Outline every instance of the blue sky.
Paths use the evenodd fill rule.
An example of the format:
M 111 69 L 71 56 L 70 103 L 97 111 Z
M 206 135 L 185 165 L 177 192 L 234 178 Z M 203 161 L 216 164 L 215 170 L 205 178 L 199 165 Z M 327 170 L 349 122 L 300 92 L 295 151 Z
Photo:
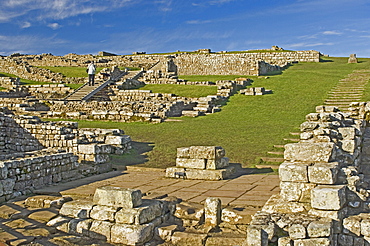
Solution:
M 64 55 L 69 53 L 86 54 L 96 54 L 100 51 L 106 51 L 122 55 L 138 51 L 154 52 L 191 51 L 203 48 L 209 48 L 213 51 L 225 51 L 259 49 L 269 48 L 273 45 L 292 50 L 316 50 L 331 56 L 348 56 L 353 52 L 359 57 L 370 57 L 370 0 L 365 0 L 0 0 L 0 55 L 8 55 L 14 53 L 32 54 L 51 53 L 55 55 Z

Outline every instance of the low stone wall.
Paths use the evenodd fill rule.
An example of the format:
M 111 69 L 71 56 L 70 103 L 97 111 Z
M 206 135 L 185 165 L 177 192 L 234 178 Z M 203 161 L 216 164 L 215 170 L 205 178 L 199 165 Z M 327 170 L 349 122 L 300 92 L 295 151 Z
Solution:
M 45 154 L 47 153 L 37 154 L 30 157 L 20 158 L 14 160 L 0 161 L 0 202 L 3 202 L 12 198 L 22 195 L 30 194 L 35 189 L 63 181 L 66 181 L 81 178 L 77 169 L 79 165 L 77 159 L 79 158 L 71 153 L 53 153 Z
M 370 155 L 370 130 L 365 120 L 352 118 L 347 114 L 338 111 L 337 107 L 318 106 L 315 113 L 308 114 L 305 122 L 301 124 L 300 142 L 285 145 L 284 162 L 279 166 L 280 186 L 281 190 L 279 195 L 272 196 L 260 212 L 256 214 L 248 229 L 247 242 L 251 245 L 266 245 L 270 242 L 277 242 L 281 245 L 366 245 L 370 243 L 369 237 L 370 193 L 369 179 L 370 171 L 369 165 Z M 365 114 L 358 114 L 359 118 L 364 118 Z M 358 108 L 357 112 L 362 111 Z
M 20 84 L 20 79 L 18 78 L 4 77 L 0 77 L 0 87 L 1 87 L 5 88 L 9 90 L 14 90 L 18 88 Z
M 30 95 L 34 96 L 39 99 L 59 98 L 63 98 L 73 91 L 75 91 L 73 89 L 63 84 L 45 84 L 43 85 L 32 85 L 26 86 L 30 94 Z

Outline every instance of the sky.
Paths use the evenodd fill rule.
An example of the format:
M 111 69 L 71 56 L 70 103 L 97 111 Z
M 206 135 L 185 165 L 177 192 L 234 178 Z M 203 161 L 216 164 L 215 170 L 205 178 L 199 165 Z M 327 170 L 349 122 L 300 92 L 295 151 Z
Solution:
M 100 51 L 105 51 L 120 55 L 132 54 L 133 52 L 161 53 L 178 51 L 192 51 L 206 48 L 215 51 L 236 51 L 271 48 L 274 44 L 287 50 L 317 50 L 326 55 L 347 57 L 351 54 L 355 54 L 359 57 L 370 57 L 370 0 L 364 0 L 0 0 L 0 55 L 9 55 L 14 53 L 31 54 L 51 53 L 55 55 L 65 55 L 70 53 L 83 54 L 96 54 Z

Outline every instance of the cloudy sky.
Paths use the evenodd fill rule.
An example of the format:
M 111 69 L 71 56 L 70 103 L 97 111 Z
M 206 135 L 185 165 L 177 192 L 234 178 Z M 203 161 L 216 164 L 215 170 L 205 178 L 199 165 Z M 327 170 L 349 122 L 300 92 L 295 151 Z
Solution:
M 348 56 L 352 53 L 356 53 L 358 57 L 370 57 L 370 0 L 365 0 L 0 0 L 0 55 L 8 55 L 17 52 L 27 54 L 51 53 L 55 55 L 64 55 L 69 53 L 86 54 L 96 54 L 100 51 L 106 51 L 122 55 L 138 51 L 155 52 L 190 51 L 208 47 L 214 51 L 223 51 L 261 49 L 277 45 L 285 49 L 298 50 L 316 50 L 332 56 Z

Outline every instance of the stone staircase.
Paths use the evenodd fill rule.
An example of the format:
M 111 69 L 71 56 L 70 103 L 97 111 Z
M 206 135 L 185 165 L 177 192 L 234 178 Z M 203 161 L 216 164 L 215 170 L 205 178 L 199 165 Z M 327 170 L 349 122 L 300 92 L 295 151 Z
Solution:
M 360 102 L 366 85 L 370 79 L 370 70 L 355 70 L 345 78 L 340 80 L 338 84 L 328 93 L 328 97 L 325 101 L 324 105 L 331 106 L 335 106 L 339 108 L 342 112 L 348 112 L 349 105 L 353 102 Z M 267 156 L 259 158 L 263 161 L 263 164 L 256 165 L 257 168 L 271 168 L 275 169 L 279 167 L 279 164 L 284 161 L 284 145 L 274 145 L 274 150 L 267 152 Z M 285 138 L 284 140 L 286 143 L 299 141 L 300 132 L 289 133 L 293 137 Z
M 125 71 L 127 72 L 122 72 L 122 74 L 114 78 L 111 78 L 105 81 L 100 79 L 95 79 L 95 84 L 92 86 L 89 85 L 88 82 L 83 85 L 72 93 L 65 97 L 64 100 L 71 101 L 85 101 L 89 99 L 103 89 L 108 85 L 115 82 L 116 81 L 120 80 L 124 81 L 128 79 L 131 79 L 136 80 L 142 75 L 143 71 Z
M 343 112 L 348 112 L 348 108 L 351 102 L 360 102 L 365 86 L 370 80 L 370 70 L 355 70 L 345 78 L 340 80 L 338 84 L 328 93 L 328 98 L 323 105 L 331 106 L 335 106 L 339 108 Z

